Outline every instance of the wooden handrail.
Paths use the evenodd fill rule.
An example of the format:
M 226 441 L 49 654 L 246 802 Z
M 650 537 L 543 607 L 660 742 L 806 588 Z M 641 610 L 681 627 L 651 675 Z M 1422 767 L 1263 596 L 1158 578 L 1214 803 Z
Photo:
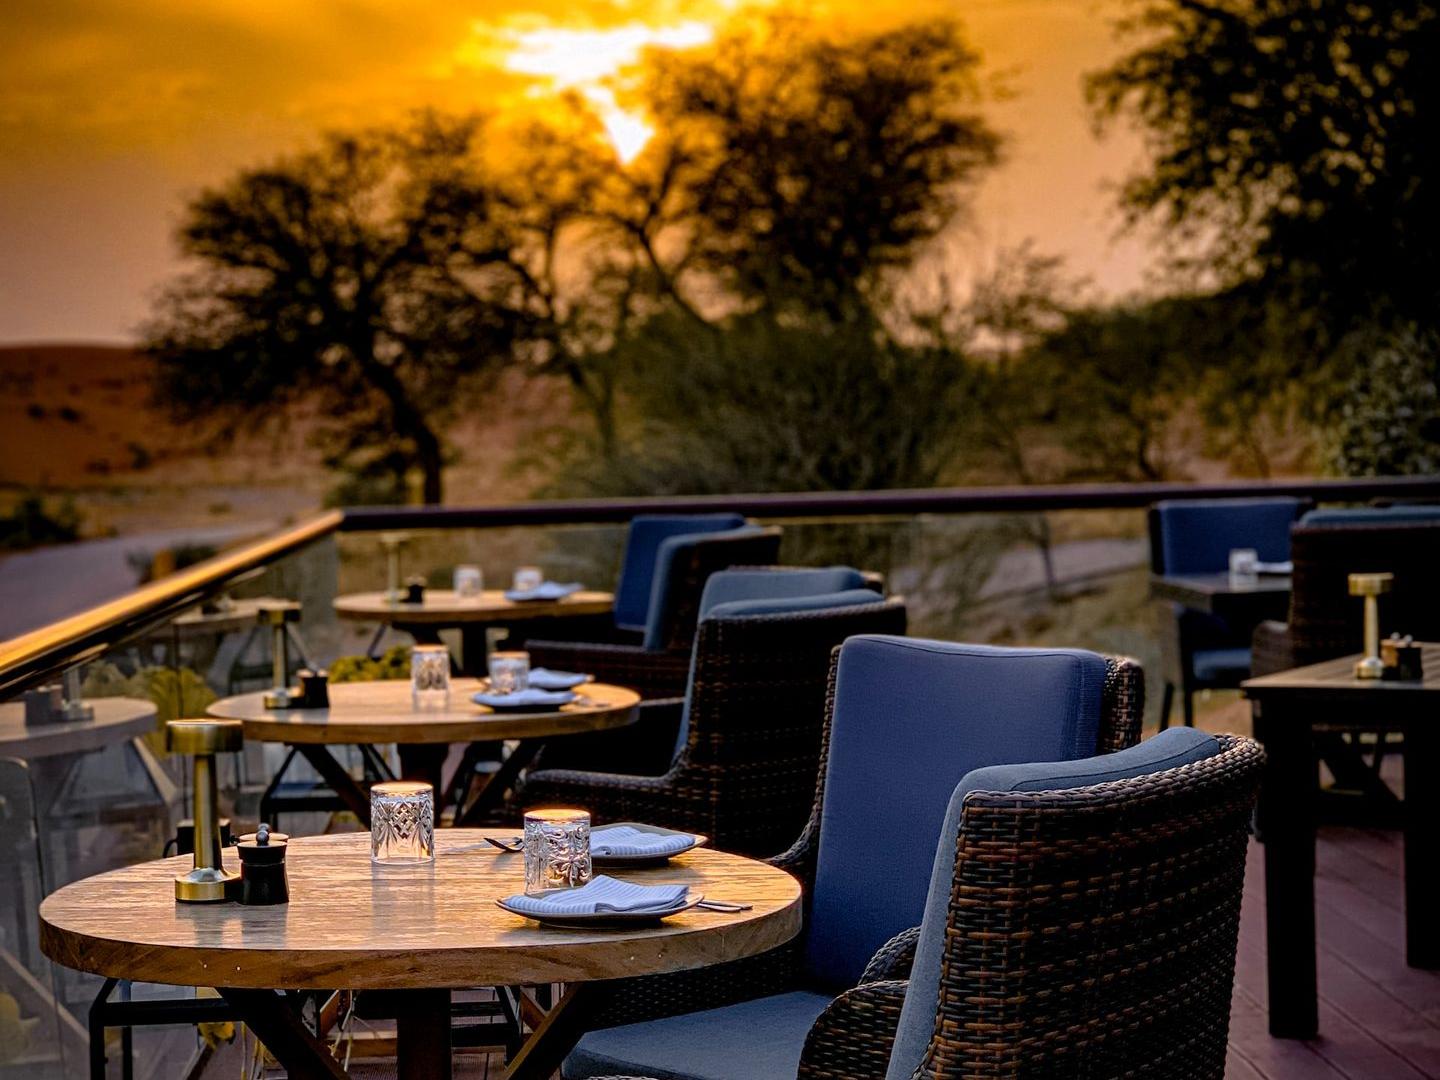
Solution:
M 0 643 L 0 698 L 69 665 L 95 658 L 112 645 L 196 604 L 216 592 L 237 575 L 270 562 L 334 532 L 343 522 L 343 513 L 335 509 L 298 526 L 226 552 L 142 586 L 118 598 Z

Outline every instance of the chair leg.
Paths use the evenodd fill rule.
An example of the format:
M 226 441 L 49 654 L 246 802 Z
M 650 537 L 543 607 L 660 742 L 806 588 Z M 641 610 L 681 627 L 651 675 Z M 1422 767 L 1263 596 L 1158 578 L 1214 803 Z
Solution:
M 1174 685 L 1168 681 L 1164 683 L 1159 721 L 1159 730 L 1165 730 L 1168 726 L 1173 705 L 1175 690 Z
M 1187 687 L 1183 693 L 1183 717 L 1185 726 L 1190 727 L 1194 727 L 1194 691 Z

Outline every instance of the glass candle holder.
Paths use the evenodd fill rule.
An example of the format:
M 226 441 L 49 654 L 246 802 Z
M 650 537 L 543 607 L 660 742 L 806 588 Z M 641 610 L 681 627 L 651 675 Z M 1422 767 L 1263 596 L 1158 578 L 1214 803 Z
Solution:
M 535 566 L 523 566 L 515 568 L 512 588 L 517 591 L 530 591 L 540 586 L 544 580 L 542 568 Z
M 488 671 L 491 692 L 499 694 L 517 693 L 527 689 L 529 685 L 530 658 L 527 651 L 496 651 L 491 653 L 488 663 Z
M 450 658 L 446 646 L 437 644 L 418 644 L 412 648 L 411 662 L 412 706 L 416 711 L 443 711 L 448 709 L 450 693 Z
M 434 862 L 434 805 L 433 790 L 430 784 L 410 781 L 390 781 L 374 784 L 371 788 L 371 838 L 372 862 L 385 865 L 414 865 Z
M 525 893 L 535 895 L 549 889 L 578 887 L 590 882 L 592 875 L 592 864 L 590 850 L 590 816 L 586 811 L 570 809 L 539 809 L 524 814 Z
M 1232 549 L 1229 553 L 1229 573 L 1233 582 L 1240 584 L 1254 584 L 1258 579 L 1258 568 L 1259 564 L 1258 551 L 1254 549 Z
M 479 565 L 463 564 L 455 567 L 453 575 L 453 585 L 455 593 L 459 596 L 471 598 L 479 596 L 483 590 L 483 574 Z

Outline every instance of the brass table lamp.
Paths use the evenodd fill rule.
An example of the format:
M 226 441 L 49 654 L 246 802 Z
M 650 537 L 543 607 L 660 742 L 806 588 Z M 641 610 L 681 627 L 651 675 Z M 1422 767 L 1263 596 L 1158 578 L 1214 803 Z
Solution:
M 291 601 L 271 601 L 260 606 L 258 617 L 260 624 L 271 627 L 272 643 L 272 689 L 265 694 L 264 706 L 269 709 L 284 709 L 298 706 L 301 698 L 288 686 L 288 643 L 287 624 L 299 621 L 301 610 L 299 603 Z
M 386 553 L 386 586 L 385 595 L 387 600 L 393 603 L 398 602 L 405 597 L 401 579 L 401 550 L 412 538 L 411 533 L 398 531 L 387 531 L 380 534 L 379 540 Z
M 174 879 L 176 900 L 188 902 L 211 902 L 227 900 L 227 887 L 239 880 L 240 874 L 224 869 L 219 824 L 217 783 L 214 767 L 216 753 L 240 751 L 243 744 L 243 724 L 237 720 L 207 719 L 170 720 L 166 725 L 167 748 L 170 752 L 192 755 L 195 844 L 193 870 Z
M 1364 656 L 1355 663 L 1355 678 L 1360 679 L 1381 679 L 1385 667 L 1380 656 L 1380 637 L 1378 607 L 1378 599 L 1381 594 L 1389 592 L 1393 584 L 1394 574 L 1387 572 L 1375 573 L 1353 573 L 1348 576 L 1349 594 L 1363 597 L 1364 607 L 1364 623 L 1363 634 Z

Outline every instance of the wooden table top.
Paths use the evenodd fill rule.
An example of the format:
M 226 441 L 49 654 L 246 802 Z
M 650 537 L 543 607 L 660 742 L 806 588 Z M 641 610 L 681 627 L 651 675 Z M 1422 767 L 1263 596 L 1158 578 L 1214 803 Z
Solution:
M 30 727 L 24 724 L 24 701 L 0 704 L 0 757 L 31 759 L 90 751 L 157 730 L 157 710 L 153 703 L 145 700 L 120 697 L 88 699 L 84 702 L 94 708 L 94 719 L 89 721 L 63 722 Z
M 41 948 L 56 963 L 95 974 L 168 984 L 252 988 L 411 989 L 588 981 L 697 968 L 757 954 L 791 940 L 801 928 L 800 886 L 793 877 L 765 863 L 707 849 L 693 849 L 662 867 L 614 873 L 618 877 L 645 883 L 685 883 L 712 899 L 751 903 L 753 910 L 730 914 L 695 909 L 653 925 L 621 930 L 549 929 L 499 909 L 494 900 L 523 891 L 523 857 L 485 846 L 477 829 L 436 831 L 436 861 L 425 867 L 377 868 L 370 862 L 368 833 L 294 838 L 287 854 L 290 901 L 286 906 L 248 907 L 233 903 L 183 904 L 174 900 L 172 879 L 192 864 L 188 856 L 139 864 L 66 885 L 40 904 Z M 239 866 L 233 849 L 225 855 L 227 866 Z
M 1241 685 L 1245 695 L 1252 698 L 1280 694 L 1326 694 L 1383 693 L 1393 695 L 1404 695 L 1440 691 L 1440 643 L 1420 643 L 1422 650 L 1423 676 L 1422 681 L 1394 681 L 1354 678 L 1354 665 L 1361 655 L 1356 654 L 1246 680 Z
M 343 744 L 429 744 L 567 735 L 622 727 L 634 722 L 639 696 L 634 690 L 598 683 L 585 684 L 576 690 L 590 705 L 579 701 L 552 711 L 517 714 L 496 712 L 469 699 L 483 685 L 474 678 L 452 679 L 450 705 L 447 711 L 413 711 L 409 679 L 330 684 L 328 709 L 265 709 L 263 690 L 217 700 L 207 710 L 211 716 L 243 720 L 245 739 L 269 742 Z
M 348 594 L 335 597 L 334 608 L 338 616 L 346 619 L 409 625 L 453 626 L 467 623 L 510 622 L 543 617 L 604 614 L 613 610 L 614 596 L 609 592 L 582 590 L 556 601 L 512 601 L 506 599 L 502 590 L 486 590 L 477 596 L 463 597 L 452 590 L 426 588 L 422 604 L 392 600 L 382 591 Z

